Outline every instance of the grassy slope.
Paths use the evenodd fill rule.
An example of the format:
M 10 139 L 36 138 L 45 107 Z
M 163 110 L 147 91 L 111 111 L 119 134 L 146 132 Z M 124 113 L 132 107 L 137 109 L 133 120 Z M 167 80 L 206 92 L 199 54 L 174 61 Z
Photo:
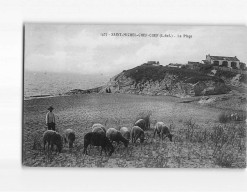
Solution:
M 158 97 L 123 94 L 91 94 L 89 95 L 80 95 L 29 100 L 24 102 L 23 157 L 23 164 L 29 166 L 68 166 L 91 167 L 220 167 L 213 155 L 214 149 L 210 142 L 203 143 L 191 140 L 184 136 L 188 134 L 189 128 L 187 121 L 191 118 L 197 123 L 196 131 L 202 131 L 213 132 L 213 126 L 217 124 L 218 109 L 202 107 L 198 105 L 184 104 L 178 103 L 180 99 L 169 97 Z M 131 127 L 137 115 L 144 111 L 152 111 L 151 120 L 151 127 L 153 127 L 155 120 L 159 121 L 163 121 L 167 124 L 174 124 L 172 131 L 175 135 L 173 143 L 166 140 L 162 142 L 158 139 L 152 139 L 153 130 L 146 132 L 147 139 L 142 147 L 140 144 L 135 145 L 131 144 L 127 150 L 122 147 L 109 158 L 104 155 L 99 156 L 99 152 L 96 148 L 92 147 L 90 151 L 90 155 L 86 157 L 82 155 L 83 145 L 83 137 L 86 132 L 91 131 L 91 124 L 97 122 L 104 123 L 107 119 L 106 128 L 113 127 L 124 126 Z M 41 139 L 42 135 L 45 130 L 44 121 L 47 105 L 53 105 L 55 108 L 54 112 L 58 118 L 57 123 L 60 133 L 63 129 L 70 128 L 75 129 L 77 138 L 74 149 L 70 152 L 67 145 L 63 150 L 62 154 L 49 154 L 45 153 L 41 150 Z M 245 149 L 233 151 L 235 167 L 243 167 L 245 162 Z M 34 140 L 37 140 L 37 146 L 36 150 L 32 150 Z

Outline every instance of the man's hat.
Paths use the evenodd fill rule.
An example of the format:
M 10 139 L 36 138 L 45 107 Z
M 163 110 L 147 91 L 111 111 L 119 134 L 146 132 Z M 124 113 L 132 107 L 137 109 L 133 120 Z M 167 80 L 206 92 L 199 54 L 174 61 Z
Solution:
M 54 109 L 51 105 L 48 109 L 49 110 L 53 110 Z

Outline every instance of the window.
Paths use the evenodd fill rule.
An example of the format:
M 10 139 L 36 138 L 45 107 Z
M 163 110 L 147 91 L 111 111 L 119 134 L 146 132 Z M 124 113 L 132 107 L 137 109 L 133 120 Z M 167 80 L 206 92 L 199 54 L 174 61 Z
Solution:
M 214 66 L 215 65 L 219 65 L 219 61 L 213 61 Z
M 237 63 L 235 62 L 231 62 L 231 68 L 236 69 L 237 69 Z
M 227 67 L 228 66 L 228 62 L 227 61 L 223 61 L 222 64 L 222 66 Z

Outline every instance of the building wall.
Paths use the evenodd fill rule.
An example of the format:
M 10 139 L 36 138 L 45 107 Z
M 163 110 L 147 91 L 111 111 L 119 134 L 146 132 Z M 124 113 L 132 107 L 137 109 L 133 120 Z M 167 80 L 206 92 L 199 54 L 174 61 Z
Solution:
M 232 62 L 235 62 L 236 64 L 236 66 L 239 70 L 240 68 L 240 62 L 238 61 L 227 61 L 228 62 L 227 67 L 232 68 L 231 65 Z M 219 66 L 222 66 L 224 61 L 225 61 L 227 60 L 211 60 L 211 64 L 214 64 L 214 61 L 218 61 L 219 62 Z
M 212 63 L 210 55 L 206 55 L 206 60 L 211 63 Z
M 234 61 L 220 60 L 212 60 L 210 56 L 211 55 L 206 55 L 206 59 L 209 63 L 210 61 L 210 64 L 214 64 L 214 61 L 218 61 L 219 62 L 219 66 L 222 66 L 223 62 L 226 61 L 228 62 L 227 67 L 232 68 L 231 65 L 232 62 L 235 62 L 236 64 L 236 66 L 239 70 L 240 68 L 240 61 Z

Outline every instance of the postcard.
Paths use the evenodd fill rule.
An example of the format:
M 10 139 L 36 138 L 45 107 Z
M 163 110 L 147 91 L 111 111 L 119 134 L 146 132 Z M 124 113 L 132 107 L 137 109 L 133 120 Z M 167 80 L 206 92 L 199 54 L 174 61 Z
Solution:
M 22 165 L 30 167 L 135 168 L 246 168 L 246 105 L 247 71 L 246 67 L 247 33 L 246 26 L 204 26 L 196 25 L 192 26 L 160 25 L 129 25 L 105 24 L 98 25 L 72 24 L 26 23 L 24 29 L 23 100 Z

